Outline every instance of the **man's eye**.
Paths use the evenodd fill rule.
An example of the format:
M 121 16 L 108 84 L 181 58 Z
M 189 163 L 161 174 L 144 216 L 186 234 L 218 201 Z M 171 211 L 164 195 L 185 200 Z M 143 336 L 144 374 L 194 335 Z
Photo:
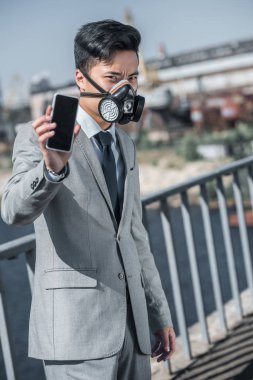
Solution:
M 137 76 L 133 76 L 129 78 L 129 81 L 135 81 L 139 78 Z
M 110 79 L 111 81 L 116 82 L 118 81 L 118 78 L 115 76 L 107 76 L 106 78 Z

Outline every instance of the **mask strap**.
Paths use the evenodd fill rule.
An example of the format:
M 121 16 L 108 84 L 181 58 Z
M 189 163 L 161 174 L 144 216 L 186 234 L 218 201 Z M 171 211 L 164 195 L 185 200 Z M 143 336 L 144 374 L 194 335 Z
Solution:
M 107 93 L 96 93 L 84 92 L 80 92 L 80 96 L 82 97 L 86 97 L 87 95 L 87 97 L 96 98 L 101 98 L 106 97 Z
M 86 79 L 100 92 L 102 96 L 101 97 L 103 97 L 103 96 L 108 94 L 108 92 L 107 92 L 101 87 L 90 77 L 86 71 L 82 71 L 79 69 Z M 96 94 L 96 97 L 99 97 L 98 94 Z M 83 93 L 82 93 L 80 94 L 85 94 Z M 90 93 L 88 94 L 93 94 L 91 93 Z

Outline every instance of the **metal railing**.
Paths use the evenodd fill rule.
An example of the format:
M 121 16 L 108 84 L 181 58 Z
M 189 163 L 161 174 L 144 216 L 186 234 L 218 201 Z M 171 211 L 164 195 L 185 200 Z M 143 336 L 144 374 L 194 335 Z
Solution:
M 25 253 L 26 259 L 26 265 L 30 289 L 32 295 L 33 285 L 33 281 L 35 261 L 35 234 L 30 234 L 28 235 L 0 245 L 0 260 L 9 260 L 17 258 L 21 254 Z M 7 380 L 16 380 L 15 366 L 14 359 L 13 361 L 15 347 L 13 347 L 10 341 L 9 337 L 8 324 L 6 318 L 6 314 L 3 301 L 2 294 L 3 291 L 1 281 L 0 282 L 0 342 L 2 350 Z
M 193 220 L 189 198 L 189 192 L 196 186 L 199 190 L 197 201 L 203 221 L 204 236 L 207 252 L 207 262 L 210 268 L 212 284 L 216 308 L 219 318 L 220 328 L 225 334 L 228 330 L 224 307 L 219 270 L 217 260 L 217 251 L 211 218 L 208 193 L 208 185 L 213 181 L 216 192 L 216 205 L 219 213 L 222 230 L 221 234 L 223 238 L 228 267 L 229 281 L 238 321 L 243 318 L 243 311 L 236 268 L 229 216 L 224 178 L 229 176 L 238 223 L 240 240 L 247 284 L 250 291 L 251 305 L 253 310 L 253 283 L 252 260 L 249 244 L 248 233 L 245 217 L 245 208 L 240 176 L 243 170 L 246 181 L 248 199 L 253 211 L 253 156 L 226 165 L 205 175 L 197 177 L 180 184 L 146 197 L 142 200 L 143 210 L 143 220 L 148 233 L 151 247 L 154 252 L 153 236 L 148 216 L 150 206 L 153 206 L 160 216 L 165 244 L 167 261 L 170 275 L 178 331 L 182 339 L 183 350 L 186 358 L 192 359 L 192 352 L 186 320 L 186 316 L 183 299 L 183 290 L 179 274 L 182 269 L 177 262 L 177 251 L 175 245 L 175 235 L 173 228 L 171 213 L 172 206 L 170 200 L 176 195 L 180 197 L 180 207 L 183 225 L 184 237 L 186 244 L 189 261 L 195 304 L 203 342 L 210 344 L 210 336 L 204 306 L 198 262 L 196 252 L 196 232 L 194 235 Z M 196 193 L 195 195 L 194 206 L 196 208 Z M 169 370 L 172 371 L 169 362 Z
M 208 184 L 214 180 L 217 197 L 217 204 L 219 211 L 225 250 L 228 266 L 229 280 L 233 298 L 236 308 L 238 321 L 242 319 L 243 312 L 234 255 L 228 211 L 226 193 L 224 185 L 224 177 L 231 176 L 231 181 L 238 220 L 238 224 L 247 284 L 250 291 L 253 307 L 253 285 L 252 260 L 249 245 L 248 233 L 244 213 L 244 204 L 240 176 L 240 171 L 246 171 L 248 194 L 252 210 L 253 208 L 253 157 L 249 157 L 227 165 L 202 176 L 190 180 L 142 199 L 144 223 L 149 234 L 151 248 L 153 249 L 153 238 L 148 216 L 150 207 L 158 212 L 161 219 L 162 231 L 166 249 L 166 255 L 171 281 L 178 331 L 182 339 L 184 353 L 187 358 L 192 358 L 192 353 L 183 298 L 183 289 L 179 273 L 181 268 L 177 261 L 177 251 L 175 243 L 175 235 L 173 228 L 170 199 L 176 195 L 180 197 L 180 207 L 183 227 L 188 255 L 197 315 L 201 330 L 203 342 L 210 343 L 210 338 L 203 301 L 202 289 L 196 252 L 196 238 L 193 227 L 193 218 L 191 214 L 191 205 L 189 193 L 194 186 L 199 188 L 198 202 L 201 212 L 203 223 L 204 233 L 210 269 L 216 309 L 218 313 L 221 331 L 227 332 L 227 321 L 224 309 L 220 278 L 217 261 L 217 250 L 213 233 L 212 219 L 210 215 Z M 35 255 L 35 235 L 31 234 L 7 243 L 0 245 L 0 260 L 6 260 L 16 258 L 23 252 L 26 256 L 26 263 L 31 292 L 33 287 L 33 279 Z M 6 371 L 8 380 L 15 380 L 15 365 L 13 361 L 13 349 L 10 343 L 4 308 L 2 300 L 0 286 L 0 338 Z M 173 373 L 169 362 L 169 372 Z

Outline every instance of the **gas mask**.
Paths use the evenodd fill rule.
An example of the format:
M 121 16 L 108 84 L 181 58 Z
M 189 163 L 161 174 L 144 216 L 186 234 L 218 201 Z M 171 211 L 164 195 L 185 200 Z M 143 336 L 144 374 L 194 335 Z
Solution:
M 137 122 L 140 118 L 144 108 L 145 98 L 136 94 L 136 92 L 127 80 L 121 80 L 111 88 L 109 92 L 107 92 L 94 81 L 87 73 L 82 71 L 82 73 L 85 77 L 100 93 L 96 93 L 82 92 L 80 94 L 81 97 L 98 97 L 102 98 L 98 104 L 98 108 L 100 116 L 107 122 L 112 123 L 116 122 L 120 124 L 126 124 L 131 121 Z

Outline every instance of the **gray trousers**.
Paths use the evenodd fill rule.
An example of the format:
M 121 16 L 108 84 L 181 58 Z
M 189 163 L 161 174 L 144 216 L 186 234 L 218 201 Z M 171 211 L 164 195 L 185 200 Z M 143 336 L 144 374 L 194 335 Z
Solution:
M 151 374 L 150 355 L 146 355 L 141 353 L 138 346 L 131 306 L 130 301 L 127 304 L 127 322 L 124 342 L 120 351 L 114 355 L 110 357 L 99 359 L 79 361 L 57 361 L 45 360 L 44 362 L 47 380 L 151 380 Z

